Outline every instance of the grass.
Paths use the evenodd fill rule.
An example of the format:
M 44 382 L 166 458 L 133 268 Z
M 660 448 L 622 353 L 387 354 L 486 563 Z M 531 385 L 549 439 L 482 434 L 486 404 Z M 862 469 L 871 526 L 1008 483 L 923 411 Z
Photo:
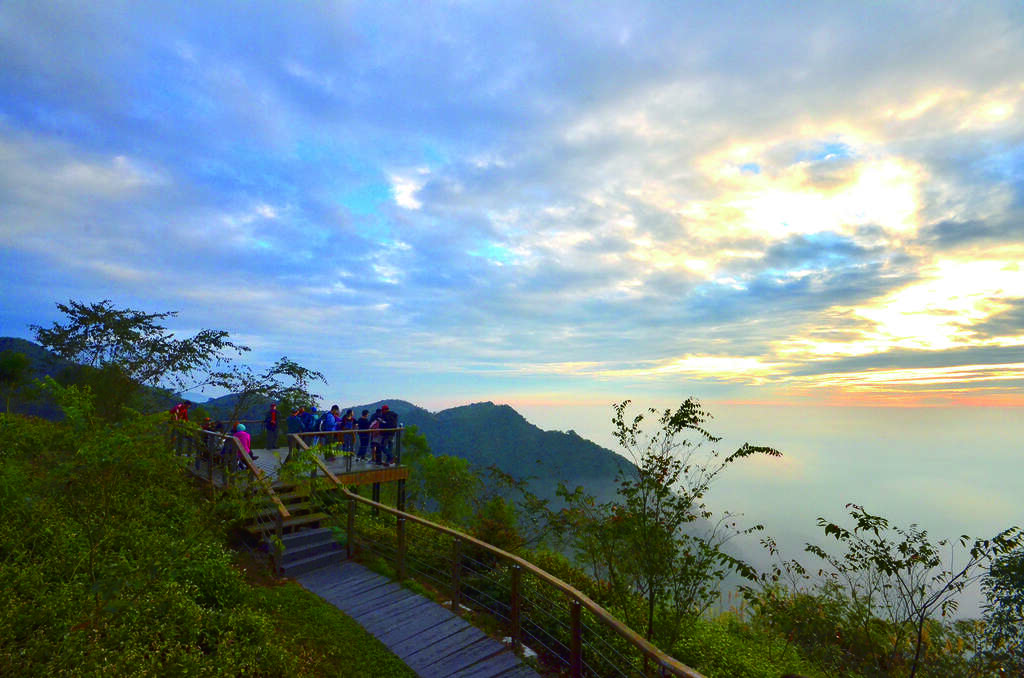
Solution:
M 228 549 L 231 502 L 212 503 L 186 479 L 179 460 L 166 446 L 164 417 L 134 417 L 112 426 L 91 423 L 85 401 L 80 401 L 82 416 L 59 424 L 0 413 L 0 581 L 4 581 L 0 605 L 0 676 L 411 676 L 415 674 L 348 616 L 296 584 L 275 582 L 259 565 Z

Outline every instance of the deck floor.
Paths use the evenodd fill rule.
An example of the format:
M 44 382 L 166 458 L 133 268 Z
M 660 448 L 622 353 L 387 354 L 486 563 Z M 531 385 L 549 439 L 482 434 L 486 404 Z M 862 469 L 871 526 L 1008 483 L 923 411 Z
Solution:
M 403 587 L 399 584 L 354 562 L 346 561 L 339 566 L 326 567 L 297 577 L 299 583 L 356 620 L 401 659 L 422 678 L 440 678 L 454 676 L 470 678 L 538 678 L 538 674 L 522 662 L 510 649 L 442 606 Z
M 374 464 L 367 460 L 338 456 L 332 461 L 324 460 L 324 464 L 336 477 L 348 474 L 362 474 L 368 472 L 405 469 L 401 466 L 391 466 L 387 467 Z M 271 481 L 278 480 L 281 466 L 288 454 L 288 447 L 282 447 L 275 450 L 253 449 L 255 457 L 254 464 L 264 472 Z M 205 479 L 208 478 L 209 468 L 208 462 L 204 460 L 199 462 L 199 466 L 191 465 L 193 473 Z M 218 466 L 214 467 L 214 483 L 219 486 L 223 484 L 222 469 Z

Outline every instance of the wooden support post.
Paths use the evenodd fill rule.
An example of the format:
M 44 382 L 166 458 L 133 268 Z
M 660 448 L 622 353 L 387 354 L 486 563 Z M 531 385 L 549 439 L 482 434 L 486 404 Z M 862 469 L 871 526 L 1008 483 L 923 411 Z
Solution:
M 353 553 L 355 534 L 356 500 L 350 496 L 348 507 L 346 542 L 346 558 L 351 560 Z
M 206 434 L 205 441 L 207 452 L 208 476 L 210 485 L 213 486 L 214 482 L 214 464 L 213 439 L 209 436 L 212 434 Z
M 397 481 L 396 502 L 396 508 L 400 511 L 405 511 L 406 505 L 406 479 L 400 479 Z
M 518 564 L 513 564 L 511 568 L 510 597 L 510 613 L 511 635 L 513 647 L 513 652 L 519 653 L 521 648 L 521 568 Z
M 570 674 L 571 678 L 581 678 L 583 665 L 582 658 L 582 630 L 581 605 L 578 600 L 572 599 L 570 602 L 570 621 L 571 629 L 570 662 Z
M 451 597 L 452 611 L 458 616 L 461 612 L 461 539 L 455 538 L 452 545 L 451 565 L 452 569 L 452 586 Z
M 372 484 L 372 495 L 371 497 L 374 502 L 380 503 L 381 493 L 381 485 L 378 481 Z M 373 506 L 372 511 L 375 516 L 379 514 L 379 509 Z
M 275 575 L 279 576 L 282 574 L 281 561 L 281 551 L 283 532 L 283 518 L 279 512 L 275 511 L 275 534 L 277 538 L 271 545 L 273 556 L 273 566 Z
M 398 580 L 403 582 L 406 578 L 406 519 L 400 515 L 397 519 L 396 532 L 397 543 L 396 558 L 396 567 Z

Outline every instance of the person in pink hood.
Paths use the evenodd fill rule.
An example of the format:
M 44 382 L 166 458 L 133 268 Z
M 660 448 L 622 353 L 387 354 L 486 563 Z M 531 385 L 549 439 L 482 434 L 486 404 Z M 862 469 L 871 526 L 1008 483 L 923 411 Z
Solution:
M 245 454 L 247 454 L 254 460 L 259 458 L 252 454 L 251 447 L 251 436 L 246 430 L 245 424 L 238 424 L 233 435 L 239 442 Z M 239 463 L 240 468 L 244 467 L 244 464 L 240 458 Z

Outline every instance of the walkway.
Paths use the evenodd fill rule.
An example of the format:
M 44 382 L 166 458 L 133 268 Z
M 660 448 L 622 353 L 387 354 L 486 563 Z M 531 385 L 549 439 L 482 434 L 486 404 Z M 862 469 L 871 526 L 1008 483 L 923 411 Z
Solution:
M 323 568 L 297 577 L 299 583 L 353 618 L 400 658 L 422 678 L 439 678 L 453 676 L 469 678 L 538 678 L 538 674 L 523 664 L 508 648 L 440 605 L 407 589 L 387 578 L 351 561 L 344 561 L 341 565 Z

